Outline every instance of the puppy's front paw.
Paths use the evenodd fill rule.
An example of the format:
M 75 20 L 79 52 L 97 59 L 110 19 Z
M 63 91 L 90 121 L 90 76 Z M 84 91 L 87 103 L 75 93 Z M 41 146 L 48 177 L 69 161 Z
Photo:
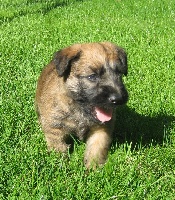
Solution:
M 86 167 L 86 168 L 91 169 L 89 168 L 95 169 L 99 166 L 103 166 L 105 163 L 107 159 L 108 151 L 109 148 L 108 145 L 103 146 L 94 142 L 92 145 L 87 145 L 87 147 L 85 153 L 84 159 L 84 163 Z

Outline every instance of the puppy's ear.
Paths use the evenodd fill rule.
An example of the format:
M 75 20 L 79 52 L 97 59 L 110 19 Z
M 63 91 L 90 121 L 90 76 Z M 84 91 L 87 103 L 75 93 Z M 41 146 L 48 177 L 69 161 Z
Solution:
M 53 62 L 55 65 L 59 76 L 68 76 L 70 73 L 71 66 L 73 62 L 74 62 L 80 58 L 81 50 L 72 48 L 73 47 L 70 47 L 63 49 L 55 53 L 53 60 Z
M 117 67 L 118 71 L 125 75 L 127 75 L 128 70 L 127 59 L 127 55 L 123 48 L 119 47 L 116 48 L 116 49 L 118 56 L 118 58 L 116 62 Z

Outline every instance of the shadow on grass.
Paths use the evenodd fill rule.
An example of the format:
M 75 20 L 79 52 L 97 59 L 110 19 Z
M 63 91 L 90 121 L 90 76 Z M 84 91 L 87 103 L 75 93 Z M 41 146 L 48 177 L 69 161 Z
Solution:
M 175 116 L 169 116 L 165 114 L 161 113 L 154 117 L 140 115 L 133 110 L 126 106 L 122 106 L 124 107 L 119 108 L 117 112 L 117 116 L 115 134 L 115 140 L 114 144 L 118 143 L 119 144 L 125 143 L 126 142 L 130 144 L 132 141 L 132 148 L 136 149 L 140 146 L 146 146 L 159 144 L 162 145 L 165 141 L 170 142 L 170 131 L 172 127 L 173 129 L 173 122 L 175 122 Z
M 31 3 L 35 4 L 36 3 L 42 3 L 43 5 L 43 7 L 38 11 L 44 14 L 47 14 L 49 12 L 53 9 L 56 9 L 57 7 L 61 7 L 69 5 L 71 3 L 78 2 L 82 2 L 85 0 L 72 0 L 74 1 L 70 0 L 55 0 L 51 3 L 49 5 L 49 1 L 47 0 L 27 0 L 27 5 L 31 5 Z
M 171 141 L 171 130 L 174 126 L 175 122 L 175 116 L 169 116 L 166 114 L 161 113 L 154 117 L 146 116 L 138 114 L 137 112 L 127 106 L 122 106 L 118 108 L 116 116 L 116 127 L 114 133 L 114 139 L 112 145 L 111 152 L 115 152 L 117 147 L 117 145 L 116 144 L 120 145 L 125 143 L 130 144 L 131 144 L 131 150 L 136 150 L 140 148 L 141 147 L 148 147 L 151 145 L 158 145 L 156 144 L 163 145 L 166 141 L 166 143 L 170 143 Z M 71 144 L 70 152 L 71 154 L 74 150 L 74 143 L 81 144 L 81 143 L 76 136 L 72 136 L 72 137 L 68 139 L 67 144 Z
M 12 21 L 15 18 L 27 15 L 27 14 L 31 14 L 40 13 L 45 15 L 46 14 L 52 10 L 58 8 L 56 7 L 61 7 L 69 5 L 71 3 L 79 2 L 83 2 L 85 0 L 72 0 L 74 1 L 68 0 L 55 0 L 51 2 L 50 2 L 47 0 L 27 0 L 23 5 L 22 9 L 20 4 L 12 5 L 17 8 L 16 9 L 15 12 L 12 8 L 12 12 L 10 15 L 4 16 L 0 16 L 0 24 L 7 21 L 8 22 Z M 10 10 L 11 8 L 8 4 L 7 9 L 7 13 L 11 12 L 8 9 L 8 6 Z M 42 6 L 38 8 L 37 9 L 37 4 L 42 4 Z

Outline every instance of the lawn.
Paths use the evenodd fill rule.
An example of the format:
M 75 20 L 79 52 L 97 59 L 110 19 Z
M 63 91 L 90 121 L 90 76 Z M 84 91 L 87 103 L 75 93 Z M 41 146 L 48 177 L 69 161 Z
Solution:
M 173 0 L 137 0 L 55 0 L 0 0 L 0 7 L 0 74 L 1 78 L 0 85 L 0 193 L 0 199 L 54 200 L 59 199 L 72 200 L 77 199 L 108 200 L 112 199 L 123 200 L 127 199 L 132 200 L 165 200 L 175 200 L 175 4 Z M 43 133 L 38 125 L 34 107 L 34 98 L 37 79 L 42 69 L 50 60 L 54 52 L 73 43 L 92 42 L 96 41 L 110 41 L 124 47 L 128 55 L 129 74 L 124 79 L 130 97 L 127 105 L 118 108 L 116 129 L 115 133 L 116 137 L 109 153 L 108 161 L 103 168 L 87 173 L 83 163 L 83 155 L 85 144 L 75 140 L 74 151 L 67 159 L 53 152 L 48 153 Z

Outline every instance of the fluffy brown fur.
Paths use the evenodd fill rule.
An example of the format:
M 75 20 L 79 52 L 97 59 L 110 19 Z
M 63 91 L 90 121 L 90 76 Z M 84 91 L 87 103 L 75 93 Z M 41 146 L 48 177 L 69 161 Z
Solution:
M 122 81 L 122 75 L 127 73 L 127 57 L 125 51 L 121 48 L 109 42 L 104 42 L 100 43 L 76 44 L 58 51 L 51 62 L 44 68 L 39 78 L 36 93 L 36 107 L 38 115 L 47 143 L 49 149 L 53 149 L 57 151 L 66 152 L 70 146 L 67 142 L 70 134 L 74 134 L 80 139 L 86 141 L 86 149 L 84 159 L 85 164 L 87 168 L 94 167 L 105 163 L 112 139 L 112 134 L 115 121 L 115 110 L 116 106 L 126 103 L 128 98 L 128 94 Z

